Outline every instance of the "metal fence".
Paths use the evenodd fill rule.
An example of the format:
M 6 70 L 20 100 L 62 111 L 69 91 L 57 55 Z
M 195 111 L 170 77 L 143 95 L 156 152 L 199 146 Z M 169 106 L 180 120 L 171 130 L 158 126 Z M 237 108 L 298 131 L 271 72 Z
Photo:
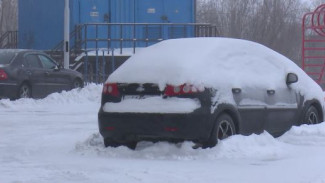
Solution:
M 131 55 L 135 53 L 138 48 L 146 47 L 161 41 L 168 39 L 194 37 L 216 37 L 218 33 L 217 27 L 209 24 L 183 23 L 93 23 L 89 24 L 85 24 L 77 25 L 74 30 L 70 35 L 71 44 L 70 51 L 72 61 L 76 57 L 81 58 L 71 67 L 83 73 L 86 82 L 95 82 L 97 83 L 105 81 L 109 74 L 113 72 L 120 65 Z M 63 40 L 51 51 L 53 57 L 54 53 L 62 55 L 56 57 L 57 60 L 62 61 L 63 55 L 62 49 L 63 47 Z M 129 51 L 125 55 L 125 50 Z
M 1 32 L 0 37 L 0 49 L 10 49 L 17 48 L 18 42 L 18 31 L 8 31 L 2 34 Z

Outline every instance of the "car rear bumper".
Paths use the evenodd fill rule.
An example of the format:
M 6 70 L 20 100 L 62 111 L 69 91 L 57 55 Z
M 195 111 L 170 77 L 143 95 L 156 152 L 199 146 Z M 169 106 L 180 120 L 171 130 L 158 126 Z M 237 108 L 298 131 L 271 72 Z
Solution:
M 18 85 L 15 83 L 1 83 L 0 81 L 0 99 L 4 98 L 8 98 L 13 99 L 17 97 Z
M 174 114 L 166 113 L 162 114 L 156 113 L 114 113 L 104 112 L 102 108 L 101 108 L 98 115 L 99 130 L 104 139 L 109 139 L 121 143 L 133 141 L 140 141 L 144 140 L 153 141 L 180 141 L 189 140 L 198 142 L 205 141 L 209 138 L 212 127 L 210 120 L 211 116 L 209 110 L 203 110 L 203 108 L 198 109 L 191 113 L 182 113 Z

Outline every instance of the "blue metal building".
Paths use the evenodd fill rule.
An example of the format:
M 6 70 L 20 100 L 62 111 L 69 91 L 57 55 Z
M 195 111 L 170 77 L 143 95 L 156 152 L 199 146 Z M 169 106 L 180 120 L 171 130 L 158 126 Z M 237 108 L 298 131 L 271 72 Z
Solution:
M 123 63 L 139 47 L 145 47 L 166 39 L 186 37 L 207 37 L 216 36 L 217 32 L 216 27 L 209 24 L 198 24 L 195 22 L 196 0 L 70 0 L 70 60 L 73 60 L 69 67 L 83 73 L 86 82 L 102 82 L 106 80 L 107 76 Z M 18 31 L 13 32 L 13 40 L 18 40 L 18 48 L 27 49 L 35 49 L 47 51 L 53 58 L 62 63 L 63 57 L 64 17 L 64 12 L 65 0 L 19 0 L 18 21 Z M 133 48 L 126 51 L 124 53 L 125 48 Z
M 72 33 L 71 39 L 71 47 L 78 47 L 83 49 L 99 47 L 129 47 L 146 46 L 152 42 L 170 38 L 183 37 L 193 37 L 195 33 L 195 29 L 193 25 L 195 22 L 195 0 L 70 0 L 70 29 Z M 59 43 L 63 40 L 64 0 L 19 0 L 19 14 L 18 47 L 22 48 L 46 50 L 50 50 L 57 46 L 61 47 Z

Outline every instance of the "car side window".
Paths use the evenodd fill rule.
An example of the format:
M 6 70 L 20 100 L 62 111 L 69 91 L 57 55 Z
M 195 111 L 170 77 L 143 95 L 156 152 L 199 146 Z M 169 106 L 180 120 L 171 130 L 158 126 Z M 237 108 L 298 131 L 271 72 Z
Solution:
M 53 69 L 58 65 L 55 63 L 49 58 L 43 55 L 38 55 L 44 68 L 47 69 Z
M 24 65 L 31 68 L 42 68 L 42 66 L 37 56 L 33 54 L 28 55 L 26 56 L 24 61 Z

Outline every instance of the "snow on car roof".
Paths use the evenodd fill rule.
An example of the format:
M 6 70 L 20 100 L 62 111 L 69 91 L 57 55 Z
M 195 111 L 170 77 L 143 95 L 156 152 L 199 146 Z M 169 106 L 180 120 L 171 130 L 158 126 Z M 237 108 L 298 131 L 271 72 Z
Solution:
M 163 88 L 167 84 L 178 85 L 186 83 L 209 87 L 219 88 L 248 87 L 255 87 L 257 86 L 270 89 L 277 87 L 284 88 L 288 87 L 286 84 L 286 76 L 290 71 L 295 73 L 299 76 L 299 81 L 291 86 L 301 89 L 301 92 L 307 93 L 306 89 L 311 90 L 321 96 L 323 101 L 323 93 L 320 87 L 295 64 L 290 60 L 282 55 L 260 44 L 245 40 L 226 38 L 186 38 L 184 39 L 174 39 L 163 41 L 140 51 L 130 58 L 112 74 L 108 78 L 107 82 L 129 83 L 156 83 Z M 316 96 L 310 96 L 312 99 Z

